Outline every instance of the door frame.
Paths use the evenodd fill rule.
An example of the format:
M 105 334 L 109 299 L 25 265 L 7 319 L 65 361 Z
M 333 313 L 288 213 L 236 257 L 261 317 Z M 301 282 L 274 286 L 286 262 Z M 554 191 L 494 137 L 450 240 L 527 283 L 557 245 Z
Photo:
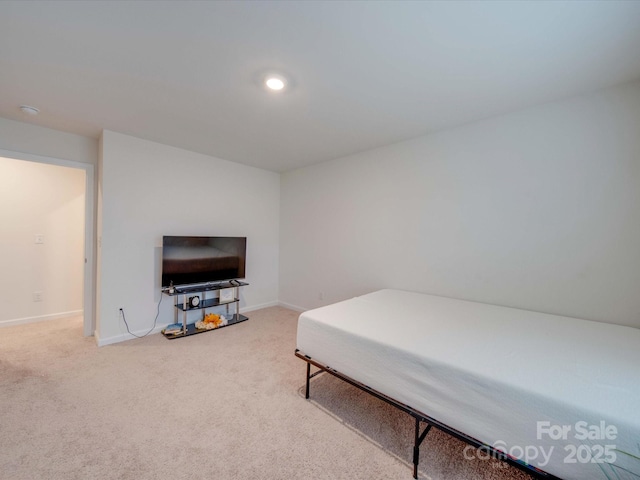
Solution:
M 95 189 L 94 165 L 86 163 L 38 155 L 0 149 L 0 157 L 66 167 L 81 169 L 85 171 L 85 221 L 84 244 L 84 261 L 83 298 L 83 336 L 93 336 L 96 327 L 95 302 L 95 268 L 94 239 L 95 225 L 94 221 Z

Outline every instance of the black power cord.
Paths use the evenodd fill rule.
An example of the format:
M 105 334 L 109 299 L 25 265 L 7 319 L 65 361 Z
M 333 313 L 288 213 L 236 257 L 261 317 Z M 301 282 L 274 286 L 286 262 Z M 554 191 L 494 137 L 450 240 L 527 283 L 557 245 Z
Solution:
M 119 309 L 122 315 L 122 318 L 126 327 L 127 332 L 131 335 L 137 338 L 141 338 L 145 337 L 151 333 L 155 329 L 160 310 L 160 306 L 162 302 L 163 297 L 162 293 L 160 299 L 157 306 L 157 313 L 154 320 L 153 325 L 150 330 L 143 335 L 139 336 L 131 332 L 129 328 L 128 324 L 126 320 L 124 309 L 122 308 Z

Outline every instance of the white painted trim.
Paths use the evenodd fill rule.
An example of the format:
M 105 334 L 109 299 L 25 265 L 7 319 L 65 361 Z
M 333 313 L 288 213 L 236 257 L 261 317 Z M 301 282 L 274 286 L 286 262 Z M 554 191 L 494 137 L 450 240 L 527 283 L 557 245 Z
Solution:
M 311 309 L 303 307 L 302 307 L 284 302 L 279 301 L 278 303 L 277 301 L 277 305 L 288 309 L 300 312 L 303 312 Z
M 63 159 L 0 149 L 0 157 L 66 167 L 85 170 L 85 229 L 84 244 L 85 258 L 83 296 L 83 309 L 84 315 L 83 330 L 84 336 L 90 336 L 95 329 L 95 320 L 94 293 L 95 289 L 94 258 L 94 206 L 95 188 L 94 165 L 86 163 Z
M 4 320 L 0 321 L 0 328 L 5 327 L 19 325 L 24 324 L 35 323 L 45 321 L 56 320 L 62 318 L 83 315 L 83 310 L 74 310 L 76 311 L 63 312 L 52 314 L 14 319 Z
M 94 167 L 91 165 L 85 169 L 86 174 L 85 181 L 85 230 L 84 247 L 85 257 L 84 272 L 83 305 L 84 311 L 89 313 L 84 317 L 83 330 L 84 336 L 91 336 L 95 326 L 95 308 L 94 304 L 95 292 L 95 278 L 94 267 L 95 263 L 94 252 L 94 234 L 95 230 L 94 209 L 95 190 Z
M 128 333 L 121 334 L 105 338 L 101 338 L 97 330 L 94 331 L 94 335 L 96 340 L 96 344 L 100 347 L 135 339 L 139 337 L 150 335 L 157 334 L 169 324 L 165 324 L 167 325 L 155 326 L 152 331 L 144 330 L 134 331 L 132 335 Z M 134 336 L 137 335 L 138 337 Z
M 278 302 L 276 301 L 270 301 L 272 302 L 268 302 L 261 304 L 250 306 L 241 307 L 240 310 L 241 313 L 254 311 L 257 310 L 265 308 L 273 307 L 274 306 L 278 306 Z
M 28 161 L 53 165 L 75 168 L 87 169 L 88 166 L 93 170 L 94 165 L 87 163 L 63 159 L 19 152 L 0 149 L 0 157 L 12 158 L 13 159 Z

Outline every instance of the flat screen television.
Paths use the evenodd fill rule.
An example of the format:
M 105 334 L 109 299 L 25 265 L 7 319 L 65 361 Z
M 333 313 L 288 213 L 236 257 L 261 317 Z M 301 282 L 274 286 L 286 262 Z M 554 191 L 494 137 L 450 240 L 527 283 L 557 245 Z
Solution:
M 246 250 L 246 237 L 214 237 L 184 236 L 163 236 L 162 265 L 162 287 L 199 284 L 245 278 Z

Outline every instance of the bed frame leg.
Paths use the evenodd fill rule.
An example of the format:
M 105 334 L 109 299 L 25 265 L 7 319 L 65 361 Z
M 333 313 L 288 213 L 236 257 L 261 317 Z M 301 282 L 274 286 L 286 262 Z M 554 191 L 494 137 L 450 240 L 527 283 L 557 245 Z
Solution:
M 420 419 L 417 417 L 415 417 L 415 439 L 413 451 L 413 461 L 414 467 L 413 474 L 413 478 L 416 479 L 418 478 L 418 469 L 420 449 L 421 444 L 432 427 L 431 424 L 427 424 L 424 431 L 420 434 Z
M 310 368 L 311 364 L 307 362 L 306 371 L 306 388 L 305 399 L 309 399 L 310 393 L 309 395 L 310 385 L 310 379 L 311 377 L 310 372 Z

